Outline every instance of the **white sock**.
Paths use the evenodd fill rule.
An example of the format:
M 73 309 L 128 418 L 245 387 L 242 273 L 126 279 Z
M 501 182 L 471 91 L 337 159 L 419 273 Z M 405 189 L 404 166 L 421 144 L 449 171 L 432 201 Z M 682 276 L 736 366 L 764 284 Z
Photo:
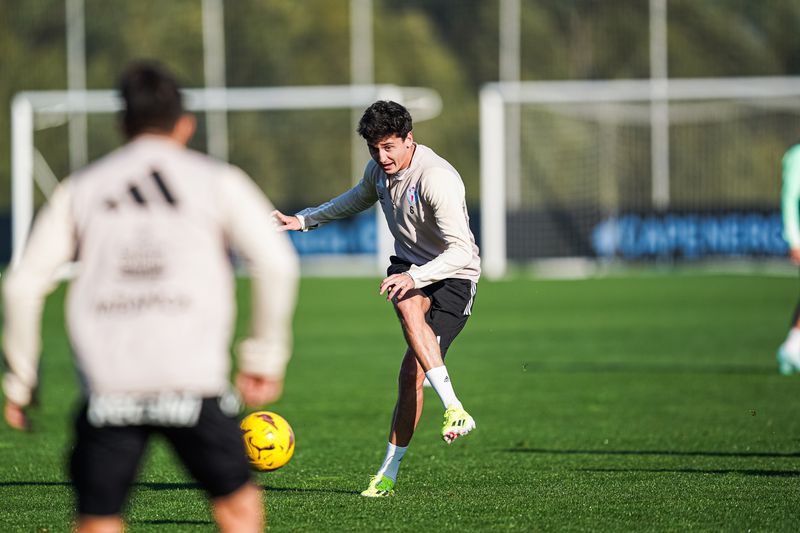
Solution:
M 786 339 L 784 344 L 786 351 L 787 351 L 793 354 L 796 354 L 800 353 L 800 328 L 794 327 L 789 331 Z
M 400 463 L 408 447 L 403 447 L 397 446 L 389 442 L 387 448 L 385 459 L 377 474 L 379 476 L 383 475 L 395 481 L 396 481 Z
M 445 365 L 428 370 L 425 374 L 429 382 L 440 398 L 446 410 L 450 406 L 462 407 L 462 405 L 456 396 Z

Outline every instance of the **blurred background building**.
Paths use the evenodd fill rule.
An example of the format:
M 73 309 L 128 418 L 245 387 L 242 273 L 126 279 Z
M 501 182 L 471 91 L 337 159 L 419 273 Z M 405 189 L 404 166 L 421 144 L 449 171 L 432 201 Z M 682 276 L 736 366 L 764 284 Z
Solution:
M 12 194 L 11 101 L 20 91 L 112 89 L 123 66 L 132 59 L 156 58 L 177 73 L 186 88 L 232 88 L 387 84 L 431 88 L 441 97 L 441 111 L 416 125 L 414 137 L 452 161 L 464 179 L 475 233 L 485 251 L 501 238 L 505 262 L 496 272 L 535 261 L 569 258 L 673 262 L 712 258 L 757 260 L 784 255 L 778 208 L 781 155 L 800 133 L 800 92 L 791 77 L 800 74 L 800 4 L 795 0 L 416 0 L 133 0 L 3 0 L 0 4 L 0 170 L 0 261 L 10 259 Z M 221 111 L 201 113 L 194 147 L 226 159 L 248 171 L 281 210 L 290 211 L 322 202 L 348 188 L 360 174 L 369 154 L 353 132 L 360 109 Z M 34 116 L 34 206 L 43 204 L 49 184 L 119 145 L 114 113 L 47 113 Z M 294 240 L 304 256 L 372 255 L 377 249 L 374 216 L 365 216 Z M 489 180 L 481 131 L 481 91 L 502 80 L 502 174 Z M 481 222 L 489 209 L 501 222 L 503 233 L 484 235 Z M 629 79 L 618 89 L 600 84 L 535 85 L 545 81 L 586 82 Z M 482 201 L 495 185 L 501 193 L 501 210 Z M 746 86 L 744 78 L 760 81 L 752 93 L 735 90 Z M 685 80 L 704 81 L 686 90 Z

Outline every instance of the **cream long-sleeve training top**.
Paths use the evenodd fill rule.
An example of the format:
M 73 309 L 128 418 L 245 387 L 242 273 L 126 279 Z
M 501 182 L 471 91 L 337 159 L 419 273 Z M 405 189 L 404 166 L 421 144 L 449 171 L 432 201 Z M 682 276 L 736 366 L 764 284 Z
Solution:
M 235 311 L 234 275 L 229 256 L 229 244 L 249 261 L 253 296 L 252 335 L 238 347 L 239 366 L 242 371 L 281 378 L 291 351 L 291 324 L 296 298 L 298 259 L 289 239 L 273 230 L 270 202 L 241 170 L 192 151 L 164 137 L 143 135 L 63 181 L 37 219 L 20 263 L 11 270 L 4 283 L 5 324 L 3 345 L 9 368 L 3 379 L 4 394 L 13 402 L 26 406 L 37 383 L 41 313 L 45 296 L 54 288 L 57 269 L 77 257 L 79 269 L 69 288 L 66 307 L 68 329 L 84 391 L 88 394 L 152 394 L 174 391 L 217 396 L 229 387 L 230 347 Z
M 409 272 L 417 289 L 447 278 L 465 279 L 477 282 L 480 275 L 480 260 L 474 238 L 469 228 L 464 185 L 458 172 L 445 160 L 428 147 L 417 144 L 409 167 L 393 175 L 387 175 L 373 159 L 367 164 L 363 177 L 355 187 L 319 207 L 304 209 L 297 214 L 303 230 L 313 229 L 327 222 L 352 215 L 367 209 L 379 200 L 390 230 L 395 240 L 395 254 L 414 265 Z

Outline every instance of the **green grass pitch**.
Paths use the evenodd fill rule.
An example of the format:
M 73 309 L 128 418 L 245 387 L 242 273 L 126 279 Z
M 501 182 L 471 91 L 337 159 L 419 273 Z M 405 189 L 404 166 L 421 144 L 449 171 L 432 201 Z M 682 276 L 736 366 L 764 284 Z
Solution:
M 796 279 L 774 277 L 665 275 L 567 281 L 516 280 L 498 283 L 481 282 L 472 319 L 451 349 L 448 364 L 457 392 L 478 423 L 476 432 L 448 447 L 438 437 L 442 408 L 433 391 L 426 391 L 426 410 L 401 470 L 395 498 L 374 500 L 358 496 L 382 459 L 396 390 L 396 372 L 405 346 L 391 306 L 377 294 L 378 279 L 303 279 L 295 326 L 296 342 L 283 399 L 271 407 L 293 423 L 298 443 L 294 459 L 280 471 L 256 475 L 265 492 L 270 531 L 797 531 L 800 515 L 800 377 L 778 376 L 774 359 L 800 288 Z M 0 427 L 0 531 L 68 531 L 72 512 L 72 497 L 63 464 L 70 433 L 69 421 L 76 397 L 76 381 L 62 324 L 63 288 L 49 300 L 45 315 L 41 405 L 31 413 L 35 432 L 25 435 Z M 214 531 L 209 511 L 201 492 L 181 470 L 161 442 L 151 447 L 127 513 L 131 531 Z M 239 336 L 244 331 L 245 315 L 239 322 Z

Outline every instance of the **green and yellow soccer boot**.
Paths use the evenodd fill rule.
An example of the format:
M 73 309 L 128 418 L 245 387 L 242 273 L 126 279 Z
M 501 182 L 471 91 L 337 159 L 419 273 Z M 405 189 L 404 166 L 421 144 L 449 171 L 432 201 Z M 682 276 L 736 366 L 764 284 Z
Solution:
M 372 477 L 368 488 L 361 493 L 362 496 L 369 497 L 385 497 L 392 496 L 394 492 L 395 481 L 383 475 L 377 475 Z
M 444 420 L 442 428 L 442 437 L 445 442 L 449 444 L 457 438 L 466 435 L 477 426 L 472 416 L 461 407 L 449 406 L 444 415 Z

